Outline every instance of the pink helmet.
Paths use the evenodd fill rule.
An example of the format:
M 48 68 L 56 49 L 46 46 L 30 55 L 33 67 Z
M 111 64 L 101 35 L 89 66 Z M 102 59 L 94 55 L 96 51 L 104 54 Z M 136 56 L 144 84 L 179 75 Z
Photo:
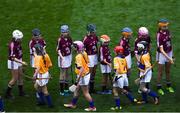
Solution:
M 75 49 L 76 47 L 77 51 L 82 51 L 84 49 L 84 45 L 82 41 L 75 41 L 73 42 Z
M 140 27 L 138 31 L 139 34 L 142 35 L 148 35 L 149 33 L 147 28 L 145 27 Z

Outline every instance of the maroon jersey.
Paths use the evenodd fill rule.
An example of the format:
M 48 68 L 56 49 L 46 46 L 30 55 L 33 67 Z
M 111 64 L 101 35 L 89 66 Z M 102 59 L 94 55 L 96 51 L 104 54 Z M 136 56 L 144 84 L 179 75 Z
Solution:
M 32 38 L 29 43 L 30 53 L 32 56 L 34 53 L 33 49 L 35 45 L 35 44 L 39 44 L 44 47 L 46 46 L 46 43 L 44 39 L 42 38 L 38 39 L 40 38 L 36 39 Z
M 57 50 L 61 50 L 60 51 L 62 55 L 63 56 L 67 56 L 71 54 L 71 49 L 72 43 L 73 43 L 71 38 L 65 38 L 61 35 L 62 36 L 58 39 L 57 46 Z
M 137 44 L 142 41 L 148 42 L 147 43 L 147 48 L 146 48 L 148 52 L 150 50 L 150 46 L 151 40 L 150 36 L 143 37 L 139 36 L 138 37 L 137 39 L 136 37 L 134 48 L 135 55 L 136 54 L 138 53 L 138 49 Z
M 12 60 L 12 58 L 22 59 L 23 54 L 22 53 L 22 47 L 20 43 L 21 42 L 11 41 L 9 44 L 8 49 L 9 47 L 9 54 L 8 59 L 11 60 Z
M 121 46 L 124 48 L 124 56 L 128 56 L 131 52 L 129 43 L 129 39 L 124 38 L 122 37 L 119 44 Z
M 157 34 L 157 45 L 158 49 L 157 47 L 158 52 L 160 52 L 160 46 L 163 46 L 164 51 L 167 53 L 171 51 L 172 49 L 171 38 L 169 30 L 165 30 L 165 31 L 160 30 Z
M 83 42 L 84 44 L 85 49 L 88 55 L 93 55 L 97 54 L 98 48 L 97 50 L 98 37 L 95 35 L 86 35 L 84 38 Z
M 109 45 L 101 45 L 100 48 L 100 60 L 101 64 L 106 65 L 106 62 L 105 64 L 103 60 L 106 59 L 107 62 L 110 63 L 111 63 L 111 59 L 112 61 L 111 56 L 110 50 L 108 46 Z

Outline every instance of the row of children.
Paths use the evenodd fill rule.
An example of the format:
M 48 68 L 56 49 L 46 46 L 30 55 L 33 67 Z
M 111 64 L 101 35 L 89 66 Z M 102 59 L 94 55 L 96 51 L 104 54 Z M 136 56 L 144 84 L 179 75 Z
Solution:
M 69 93 L 68 89 L 69 75 L 69 71 L 71 67 L 72 57 L 72 46 L 76 47 L 77 55 L 75 58 L 75 65 L 76 63 L 75 71 L 78 76 L 77 82 L 77 88 L 74 94 L 73 100 L 71 104 L 65 104 L 66 107 L 74 108 L 77 101 L 78 94 L 80 87 L 81 87 L 86 98 L 90 103 L 90 107 L 85 110 L 90 111 L 95 111 L 94 103 L 89 93 L 95 93 L 94 86 L 96 69 L 98 62 L 98 56 L 99 58 L 100 64 L 102 74 L 103 72 L 102 91 L 104 93 L 110 93 L 106 91 L 108 77 L 112 70 L 112 66 L 115 71 L 115 75 L 113 81 L 113 92 L 115 99 L 116 103 L 116 107 L 111 109 L 120 109 L 120 101 L 117 90 L 120 89 L 133 102 L 146 103 L 147 99 L 146 98 L 147 94 L 154 97 L 156 105 L 159 101 L 156 93 L 152 92 L 149 88 L 148 85 L 151 79 L 152 73 L 151 69 L 152 67 L 150 60 L 150 49 L 151 41 L 148 30 L 144 27 L 140 27 L 138 31 L 138 36 L 135 42 L 135 48 L 133 53 L 130 48 L 129 41 L 132 35 L 132 30 L 127 27 L 123 28 L 121 32 L 122 36 L 118 45 L 114 50 L 117 55 L 116 56 L 113 61 L 113 67 L 112 64 L 112 59 L 110 51 L 108 46 L 110 39 L 108 35 L 103 35 L 100 37 L 101 45 L 98 50 L 98 45 L 99 39 L 96 34 L 96 27 L 94 24 L 90 24 L 86 27 L 88 32 L 81 43 L 81 41 L 76 41 L 73 43 L 72 39 L 69 33 L 69 27 L 66 25 L 62 25 L 60 29 L 61 34 L 57 44 L 58 61 L 58 65 L 61 69 L 60 74 L 60 94 L 65 95 Z M 50 59 L 48 55 L 45 50 L 46 44 L 44 40 L 41 36 L 41 33 L 39 29 L 35 29 L 32 31 L 33 37 L 29 44 L 31 59 L 31 66 L 36 69 L 33 77 L 35 81 L 35 87 L 37 91 L 40 98 L 39 104 L 44 104 L 44 96 L 46 97 L 49 107 L 53 107 L 52 106 L 51 98 L 48 92 L 46 85 L 50 77 L 48 71 L 52 64 Z M 156 60 L 158 63 L 158 77 L 157 82 L 158 92 L 162 95 L 164 95 L 164 92 L 161 86 L 162 73 L 163 69 L 163 65 L 165 65 L 166 72 L 167 88 L 168 92 L 175 92 L 171 86 L 170 77 L 170 65 L 174 63 L 172 57 L 173 56 L 172 51 L 171 36 L 168 27 L 169 22 L 165 19 L 160 19 L 158 23 L 159 28 L 157 34 L 157 51 Z M 13 98 L 11 91 L 13 86 L 17 81 L 19 90 L 19 96 L 25 96 L 23 88 L 22 69 L 22 65 L 27 65 L 27 63 L 22 60 L 22 53 L 21 40 L 23 36 L 22 32 L 16 29 L 13 33 L 13 38 L 9 44 L 9 48 L 8 69 L 10 69 L 12 74 L 12 78 L 8 85 L 5 97 L 8 98 Z M 130 71 L 132 63 L 131 58 L 131 53 L 135 54 L 138 64 L 138 68 L 140 72 L 141 81 L 140 82 L 140 89 L 142 92 L 143 101 L 140 102 L 135 99 L 128 90 L 128 76 L 130 76 Z

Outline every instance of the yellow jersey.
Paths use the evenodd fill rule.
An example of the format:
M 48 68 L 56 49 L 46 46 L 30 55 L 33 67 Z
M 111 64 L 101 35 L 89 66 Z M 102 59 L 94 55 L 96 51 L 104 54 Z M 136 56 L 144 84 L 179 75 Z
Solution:
M 50 66 L 51 68 L 52 64 L 51 60 L 48 54 L 46 54 L 45 53 L 44 58 L 43 60 L 43 56 L 35 55 L 34 61 L 35 67 L 35 68 L 39 68 L 39 73 L 42 74 L 46 73 L 49 69 Z
M 113 61 L 114 65 L 114 69 L 120 74 L 124 74 L 127 73 L 127 62 L 125 58 L 122 58 L 118 56 L 116 57 L 115 57 Z
M 144 64 L 145 69 L 151 67 L 151 61 L 150 54 L 148 53 L 146 53 L 142 55 L 140 59 L 140 62 L 143 66 Z
M 80 73 L 80 68 L 83 67 L 84 69 L 83 73 L 82 71 L 82 76 L 84 76 L 89 73 L 89 69 L 88 65 L 89 61 L 87 53 L 85 51 L 82 53 L 80 53 L 76 55 L 75 60 L 75 66 L 76 64 L 75 68 L 75 72 L 78 76 Z

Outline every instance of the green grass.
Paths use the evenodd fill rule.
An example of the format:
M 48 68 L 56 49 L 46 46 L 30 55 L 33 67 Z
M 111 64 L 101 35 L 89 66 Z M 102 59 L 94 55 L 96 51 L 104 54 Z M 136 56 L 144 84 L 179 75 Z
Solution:
M 177 91 L 173 94 L 166 93 L 165 96 L 160 97 L 160 105 L 157 106 L 150 103 L 145 105 L 133 105 L 121 94 L 123 109 L 122 111 L 172 111 L 180 111 L 180 92 L 180 78 L 179 74 L 180 60 L 178 59 L 180 48 L 178 45 L 180 41 L 179 37 L 180 21 L 180 1 L 178 0 L 0 0 L 0 71 L 0 94 L 4 95 L 7 84 L 11 77 L 10 73 L 7 69 L 7 44 L 11 38 L 11 34 L 14 29 L 19 29 L 23 31 L 24 35 L 23 41 L 24 57 L 25 61 L 29 62 L 29 54 L 28 43 L 31 38 L 31 29 L 39 27 L 47 43 L 47 51 L 52 59 L 54 66 L 50 71 L 54 78 L 49 82 L 48 86 L 56 108 L 50 109 L 46 107 L 39 107 L 35 105 L 35 100 L 33 84 L 31 81 L 25 80 L 25 90 L 31 96 L 28 98 L 21 98 L 17 96 L 17 87 L 14 87 L 13 92 L 16 97 L 15 101 L 5 99 L 5 107 L 6 111 L 18 112 L 23 111 L 82 111 L 88 104 L 82 96 L 79 100 L 77 109 L 72 110 L 63 108 L 63 103 L 66 103 L 70 101 L 71 97 L 65 97 L 59 96 L 58 85 L 59 68 L 57 67 L 56 42 L 59 35 L 59 27 L 63 24 L 68 24 L 71 29 L 71 34 L 74 40 L 78 40 L 82 39 L 86 32 L 86 25 L 89 23 L 95 23 L 97 26 L 97 35 L 107 34 L 111 37 L 111 41 L 110 45 L 111 49 L 118 43 L 120 35 L 120 29 L 127 26 L 132 28 L 134 37 L 131 41 L 132 47 L 136 36 L 137 36 L 137 29 L 141 26 L 147 26 L 150 32 L 152 39 L 152 50 L 153 60 L 155 60 L 155 53 L 156 47 L 155 36 L 157 28 L 157 20 L 164 17 L 170 19 L 170 29 L 173 35 L 174 51 L 176 58 L 176 67 L 172 66 L 172 72 L 171 72 L 174 89 Z M 94 99 L 98 111 L 110 111 L 109 108 L 114 105 L 113 96 L 111 95 L 91 95 Z M 130 83 L 134 95 L 138 98 L 137 87 L 133 82 L 137 75 L 137 70 L 135 64 L 135 60 L 133 57 L 133 68 Z M 96 89 L 100 89 L 100 82 L 101 76 L 99 66 L 97 70 L 96 83 L 97 81 Z M 157 74 L 157 68 L 155 67 L 151 86 L 155 91 L 155 85 Z M 32 75 L 32 69 L 26 67 L 26 72 L 30 75 Z

